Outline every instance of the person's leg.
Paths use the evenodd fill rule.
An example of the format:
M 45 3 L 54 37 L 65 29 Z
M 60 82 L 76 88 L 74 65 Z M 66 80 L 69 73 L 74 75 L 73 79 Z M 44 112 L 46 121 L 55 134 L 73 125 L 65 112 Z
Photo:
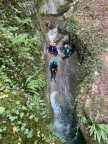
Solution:
M 53 46 L 52 50 L 55 55 L 55 48 Z
M 69 56 L 69 52 L 67 52 L 67 56 Z
M 50 46 L 49 48 L 49 52 L 52 52 L 52 47 Z
M 65 56 L 67 57 L 67 52 L 65 52 Z
M 67 53 L 65 49 L 64 51 L 64 55 L 67 56 Z
M 53 71 L 51 69 L 51 81 L 53 78 Z
M 56 49 L 56 57 L 58 55 L 58 51 Z
M 55 55 L 57 55 L 57 53 L 56 49 L 53 49 L 54 56 Z
M 54 79 L 56 83 L 56 71 L 54 71 Z

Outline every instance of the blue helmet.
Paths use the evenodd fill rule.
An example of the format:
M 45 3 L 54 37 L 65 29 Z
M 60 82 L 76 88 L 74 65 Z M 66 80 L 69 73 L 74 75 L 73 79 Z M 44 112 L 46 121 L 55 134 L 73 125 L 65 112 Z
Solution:
M 57 62 L 55 58 L 53 61 L 55 64 Z

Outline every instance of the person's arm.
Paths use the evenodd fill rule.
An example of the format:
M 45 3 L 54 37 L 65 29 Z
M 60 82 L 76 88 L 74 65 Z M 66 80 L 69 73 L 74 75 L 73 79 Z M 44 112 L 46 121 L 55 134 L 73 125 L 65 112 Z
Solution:
M 50 68 L 51 71 L 52 63 L 53 62 L 50 62 L 50 66 L 49 64 Z

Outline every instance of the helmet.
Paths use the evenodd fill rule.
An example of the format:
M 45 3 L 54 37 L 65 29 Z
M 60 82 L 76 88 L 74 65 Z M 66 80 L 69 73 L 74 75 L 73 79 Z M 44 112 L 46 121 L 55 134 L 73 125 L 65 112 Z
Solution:
M 53 61 L 55 64 L 57 62 L 55 58 Z
M 63 46 L 66 48 L 68 48 L 68 45 L 66 44 Z

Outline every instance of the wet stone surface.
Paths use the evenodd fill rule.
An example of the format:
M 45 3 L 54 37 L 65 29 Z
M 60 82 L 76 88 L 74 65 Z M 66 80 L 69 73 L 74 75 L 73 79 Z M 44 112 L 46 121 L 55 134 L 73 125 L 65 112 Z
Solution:
M 59 49 L 59 54 L 57 57 L 50 55 L 52 54 L 47 54 L 49 64 L 55 57 L 59 64 L 57 74 L 56 83 L 51 81 L 49 86 L 50 88 L 49 94 L 50 92 L 50 97 L 51 105 L 53 110 L 54 118 L 54 130 L 56 133 L 60 138 L 64 138 L 66 140 L 65 144 L 76 144 L 80 141 L 78 141 L 78 136 L 80 139 L 82 138 L 81 136 L 79 137 L 79 133 L 77 136 L 77 124 L 74 110 L 74 106 L 75 88 L 77 83 L 75 83 L 77 80 L 77 72 L 76 74 L 77 64 L 78 60 L 77 53 L 73 53 L 72 56 L 66 59 L 62 59 L 62 57 L 60 57 L 60 51 Z M 46 39 L 50 41 L 57 40 L 59 35 L 58 32 L 57 28 L 55 28 L 51 30 L 46 34 Z M 60 37 L 62 37 L 60 41 L 57 43 L 57 47 L 58 49 L 61 45 L 62 47 L 63 42 L 65 39 L 63 35 Z M 50 80 L 50 72 L 48 72 L 49 78 Z M 83 143 L 81 144 L 84 144 L 84 140 Z

